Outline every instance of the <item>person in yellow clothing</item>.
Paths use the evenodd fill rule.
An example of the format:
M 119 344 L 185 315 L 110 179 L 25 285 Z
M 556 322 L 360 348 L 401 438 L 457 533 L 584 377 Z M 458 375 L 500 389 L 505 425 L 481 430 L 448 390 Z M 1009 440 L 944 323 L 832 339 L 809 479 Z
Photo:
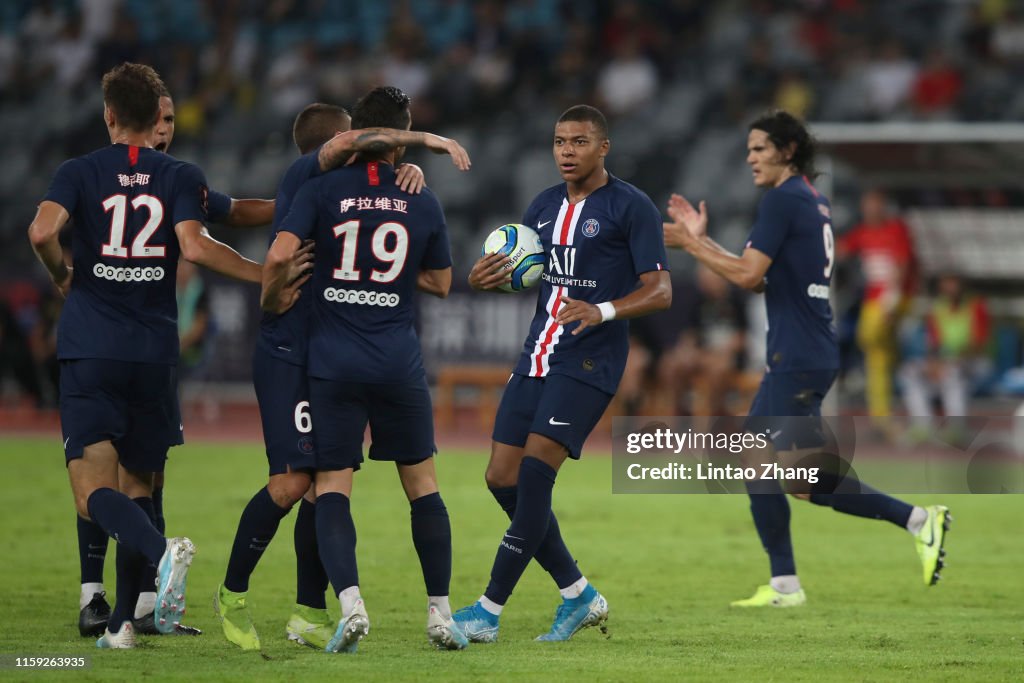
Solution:
M 937 283 L 938 293 L 925 318 L 926 352 L 924 357 L 906 361 L 900 373 L 907 410 L 912 419 L 911 439 L 918 440 L 925 438 L 930 432 L 933 420 L 932 395 L 937 389 L 941 397 L 943 411 L 947 418 L 966 416 L 972 379 L 987 349 L 991 330 L 990 316 L 984 299 L 966 293 L 961 277 L 949 274 L 941 276 Z M 955 431 L 956 423 L 950 422 L 948 426 L 951 431 Z
M 897 362 L 899 322 L 906 311 L 915 278 L 915 259 L 909 228 L 903 220 L 890 212 L 886 195 L 881 190 L 873 189 L 864 193 L 861 200 L 862 222 L 840 237 L 837 244 L 840 258 L 859 256 L 865 287 L 857 329 L 857 342 L 864 355 L 868 412 L 874 418 L 884 418 L 891 415 L 892 378 Z

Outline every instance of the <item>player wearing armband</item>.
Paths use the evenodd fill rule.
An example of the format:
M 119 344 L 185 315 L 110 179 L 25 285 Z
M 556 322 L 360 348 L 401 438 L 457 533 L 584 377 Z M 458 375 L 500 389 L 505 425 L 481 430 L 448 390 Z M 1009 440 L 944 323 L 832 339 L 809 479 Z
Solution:
M 767 189 L 760 202 L 754 226 L 741 257 L 728 252 L 706 234 L 708 219 L 704 202 L 696 209 L 681 195 L 672 195 L 668 211 L 673 222 L 664 224 L 666 245 L 685 249 L 718 274 L 740 287 L 765 293 L 768 322 L 766 371 L 749 413 L 747 430 L 771 430 L 776 451 L 791 455 L 793 460 L 822 451 L 822 432 L 809 423 L 811 418 L 821 418 L 821 405 L 838 372 L 839 354 L 829 297 L 834 248 L 830 202 L 810 183 L 814 175 L 814 141 L 803 123 L 784 111 L 773 111 L 759 118 L 749 126 L 747 163 L 751 166 L 755 185 Z M 917 507 L 891 497 L 847 475 L 839 481 L 834 473 L 795 496 L 855 516 L 885 520 L 909 531 L 915 538 L 926 585 L 935 584 L 943 564 L 945 533 L 950 520 L 946 506 Z M 789 527 L 790 511 L 782 487 L 776 480 L 747 481 L 751 511 L 757 531 L 770 560 L 771 579 L 750 598 L 731 603 L 736 607 L 797 606 L 807 602 L 796 572 Z
M 539 193 L 526 211 L 521 222 L 538 230 L 548 259 L 539 289 L 537 308 L 520 358 L 507 385 L 495 419 L 491 456 L 484 478 L 493 496 L 512 521 L 498 548 L 487 589 L 478 602 L 455 613 L 455 619 L 472 642 L 492 642 L 497 639 L 499 615 L 531 558 L 535 558 L 554 580 L 563 598 L 551 628 L 540 640 L 566 640 L 582 628 L 604 623 L 608 612 L 607 602 L 583 576 L 563 541 L 552 507 L 552 491 L 558 470 L 566 458 L 579 459 L 584 441 L 601 417 L 617 389 L 628 356 L 628 320 L 670 307 L 671 289 L 658 209 L 642 191 L 605 171 L 604 160 L 610 148 L 606 118 L 594 107 L 578 104 L 563 113 L 555 126 L 553 152 L 563 183 Z M 476 289 L 491 290 L 509 279 L 501 269 L 509 260 L 498 253 L 483 256 L 470 272 L 469 283 Z

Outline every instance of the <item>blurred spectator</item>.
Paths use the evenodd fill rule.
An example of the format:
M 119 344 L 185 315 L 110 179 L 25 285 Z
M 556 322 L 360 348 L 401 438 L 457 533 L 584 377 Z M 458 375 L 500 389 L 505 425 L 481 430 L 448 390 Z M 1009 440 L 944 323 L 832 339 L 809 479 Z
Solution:
M 737 375 L 745 369 L 748 321 L 745 294 L 708 269 L 699 266 L 692 282 L 675 283 L 672 310 L 631 321 L 630 354 L 618 394 L 627 414 L 649 413 L 686 415 L 697 414 L 720 416 L 731 414 L 728 403 Z
M 798 72 L 791 70 L 783 73 L 775 94 L 774 103 L 775 107 L 789 112 L 802 119 L 807 119 L 815 103 L 814 91 L 805 78 Z
M 924 118 L 951 118 L 963 87 L 963 80 L 958 69 L 953 66 L 942 48 L 934 47 L 929 52 L 922 69 L 919 73 L 913 87 L 912 101 L 915 113 Z
M 907 360 L 902 366 L 900 374 L 907 411 L 912 418 L 910 437 L 917 442 L 929 437 L 934 415 L 932 404 L 933 395 L 937 392 L 941 398 L 942 408 L 946 417 L 960 417 L 968 415 L 968 401 L 973 383 L 983 373 L 991 330 L 991 322 L 985 299 L 967 294 L 962 280 L 958 275 L 948 274 L 940 277 L 937 284 L 937 295 L 931 303 L 923 321 L 923 346 L 918 356 Z M 956 422 L 947 422 L 947 429 L 956 430 Z
M 197 267 L 189 261 L 180 259 L 177 272 L 176 289 L 178 308 L 178 323 L 180 347 L 180 378 L 185 379 L 201 371 L 205 362 L 209 357 L 209 346 L 212 336 L 212 326 L 207 289 Z
M 12 310 L 6 302 L 0 299 L 0 390 L 9 375 L 24 394 L 32 397 L 39 406 L 43 405 L 44 398 L 27 339 L 19 326 Z
M 651 102 L 658 89 L 658 74 L 653 62 L 642 53 L 637 37 L 631 35 L 623 38 L 619 43 L 612 60 L 603 67 L 598 78 L 597 90 L 605 112 L 612 116 L 620 116 L 634 112 Z
M 748 325 L 746 299 L 744 292 L 702 265 L 696 269 L 696 304 L 691 311 L 693 315 L 673 348 L 666 354 L 662 374 L 668 378 L 675 405 L 681 414 L 698 413 L 716 416 L 731 415 L 728 401 L 736 376 L 745 369 Z M 692 396 L 697 391 L 701 392 L 701 397 Z
M 885 118 L 897 112 L 907 103 L 917 72 L 917 65 L 908 58 L 902 45 L 896 41 L 891 39 L 884 42 L 878 49 L 875 57 L 866 65 L 863 76 L 865 84 L 868 113 L 878 118 Z
M 897 360 L 899 322 L 906 309 L 915 280 L 915 259 L 909 228 L 903 220 L 891 212 L 886 195 L 881 190 L 873 189 L 864 193 L 861 199 L 861 223 L 840 237 L 837 245 L 839 258 L 859 257 L 864 283 L 864 292 L 857 329 L 857 340 L 864 355 L 869 415 L 879 418 L 891 415 L 892 376 Z

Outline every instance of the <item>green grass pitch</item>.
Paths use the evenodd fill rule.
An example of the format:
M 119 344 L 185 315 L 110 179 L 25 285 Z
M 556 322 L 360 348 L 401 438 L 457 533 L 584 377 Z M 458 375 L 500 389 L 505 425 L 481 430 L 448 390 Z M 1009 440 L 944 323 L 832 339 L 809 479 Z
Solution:
M 565 465 L 555 490 L 555 508 L 568 543 L 584 572 L 611 603 L 610 639 L 591 629 L 565 644 L 538 644 L 531 639 L 547 629 L 559 598 L 549 578 L 535 565 L 531 566 L 503 615 L 499 643 L 458 652 L 433 652 L 424 638 L 426 604 L 418 563 L 409 535 L 408 509 L 392 465 L 370 462 L 357 476 L 354 497 L 362 588 L 372 629 L 355 656 L 331 656 L 286 642 L 283 629 L 295 596 L 290 516 L 286 519 L 253 578 L 248 598 L 264 645 L 264 654 L 242 653 L 224 640 L 210 603 L 223 574 L 237 519 L 247 500 L 265 481 L 266 462 L 260 445 L 191 444 L 173 451 L 167 472 L 166 511 L 169 533 L 189 535 L 199 548 L 188 583 L 188 622 L 205 630 L 203 636 L 149 638 L 135 651 L 99 651 L 77 633 L 78 570 L 73 509 L 58 439 L 0 439 L 3 559 L 0 563 L 0 653 L 7 655 L 91 655 L 87 671 L 0 670 L 0 679 L 291 681 L 503 680 L 942 681 L 1024 680 L 1022 500 L 1018 497 L 946 497 L 955 518 L 947 546 L 949 565 L 938 587 L 925 588 L 911 537 L 887 523 L 853 518 L 793 501 L 794 542 L 809 605 L 791 610 L 738 611 L 727 606 L 766 580 L 767 567 L 742 496 L 612 496 L 610 459 L 595 454 Z M 481 593 L 506 519 L 483 487 L 484 452 L 443 450 L 438 465 L 442 491 L 452 518 L 454 543 L 453 608 L 468 604 Z M 113 543 L 107 561 L 107 587 L 113 589 Z M 935 496 L 912 502 L 941 502 Z

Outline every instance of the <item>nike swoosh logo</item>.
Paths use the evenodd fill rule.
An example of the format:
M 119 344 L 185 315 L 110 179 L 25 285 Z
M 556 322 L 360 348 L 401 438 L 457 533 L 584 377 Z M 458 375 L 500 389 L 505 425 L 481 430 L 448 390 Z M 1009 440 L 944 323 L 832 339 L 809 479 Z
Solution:
M 510 538 L 518 540 L 525 540 L 525 538 L 519 537 L 509 534 L 506 533 L 504 536 L 508 538 Z
M 935 530 L 933 524 L 929 523 L 928 526 L 929 537 L 925 544 L 926 546 L 931 547 L 934 545 L 935 539 Z
M 563 422 L 557 421 L 552 417 L 550 418 L 549 419 L 549 424 L 553 426 L 568 426 L 572 424 L 569 422 Z
M 64 449 L 66 452 L 70 438 L 69 436 L 64 442 Z
M 552 222 L 550 220 L 542 223 L 538 223 L 537 225 L 537 229 L 539 230 L 543 228 L 543 227 L 548 224 Z

